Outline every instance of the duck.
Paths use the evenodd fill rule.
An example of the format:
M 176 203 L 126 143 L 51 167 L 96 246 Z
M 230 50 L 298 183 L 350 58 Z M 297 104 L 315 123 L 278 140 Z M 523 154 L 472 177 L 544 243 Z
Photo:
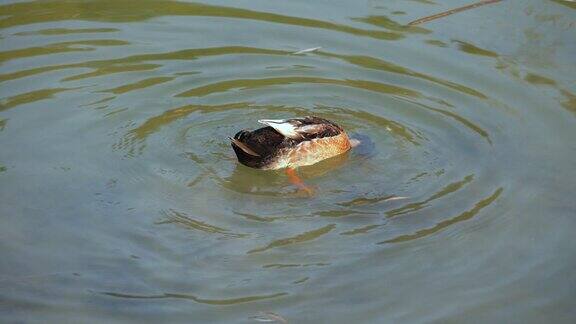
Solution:
M 257 122 L 266 126 L 255 130 L 242 130 L 230 138 L 232 147 L 239 162 L 248 167 L 264 170 L 273 170 L 284 169 L 292 182 L 302 189 L 309 190 L 296 175 L 295 168 L 311 165 L 338 155 L 345 153 L 358 144 L 356 140 L 350 139 L 345 130 L 339 125 L 327 119 L 315 116 L 306 116 L 297 118 L 283 119 L 261 119 Z

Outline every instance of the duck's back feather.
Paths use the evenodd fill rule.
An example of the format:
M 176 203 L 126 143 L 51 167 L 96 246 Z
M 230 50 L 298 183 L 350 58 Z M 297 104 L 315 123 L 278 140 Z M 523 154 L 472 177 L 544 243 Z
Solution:
M 244 130 L 237 133 L 232 140 L 232 146 L 240 162 L 250 167 L 266 169 L 284 167 L 280 165 L 307 165 L 321 160 L 323 156 L 329 157 L 349 149 L 350 145 L 347 135 L 341 127 L 331 121 L 317 117 L 298 118 L 281 120 L 259 120 L 259 122 L 269 126 L 252 131 Z M 302 163 L 296 163 L 299 158 Z
M 328 120 L 317 117 L 308 116 L 301 118 L 283 119 L 275 120 L 269 119 L 257 120 L 261 123 L 271 127 L 286 137 L 298 140 L 306 139 L 321 138 L 331 136 L 335 136 L 343 132 L 343 128 Z

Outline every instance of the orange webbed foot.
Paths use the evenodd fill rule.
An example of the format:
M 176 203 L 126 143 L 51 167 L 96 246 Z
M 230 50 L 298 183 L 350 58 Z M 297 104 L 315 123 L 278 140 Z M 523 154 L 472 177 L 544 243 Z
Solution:
M 315 190 L 311 187 L 305 184 L 296 172 L 296 170 L 291 168 L 287 168 L 286 173 L 290 182 L 298 188 L 298 193 L 302 193 L 306 196 L 310 197 L 314 196 L 315 192 Z

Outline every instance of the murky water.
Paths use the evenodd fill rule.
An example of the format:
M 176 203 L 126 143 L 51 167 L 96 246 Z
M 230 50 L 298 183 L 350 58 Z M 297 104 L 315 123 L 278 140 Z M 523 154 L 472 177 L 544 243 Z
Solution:
M 405 322 L 566 323 L 576 321 L 576 241 L 573 234 L 576 227 L 576 7 L 573 1 L 507 1 L 453 15 L 418 26 L 406 27 L 408 21 L 465 4 L 461 1 L 213 1 L 209 3 L 141 0 L 55 1 L 3 1 L 0 10 L 0 313 L 3 322 L 136 322 L 253 323 L 260 312 L 274 312 L 291 323 Z M 282 118 L 312 114 L 331 118 L 364 142 L 348 154 L 299 171 L 306 182 L 317 189 L 314 198 L 301 197 L 282 172 L 261 172 L 238 165 L 226 138 L 240 129 L 257 127 L 258 118 Z M 292 53 L 315 46 L 322 49 L 298 56 Z

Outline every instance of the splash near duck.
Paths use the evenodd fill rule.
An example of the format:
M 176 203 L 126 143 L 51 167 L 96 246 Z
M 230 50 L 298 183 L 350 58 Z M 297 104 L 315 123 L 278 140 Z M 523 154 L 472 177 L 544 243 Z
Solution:
M 291 182 L 306 191 L 311 190 L 304 185 L 293 169 L 303 166 L 311 165 L 346 152 L 355 144 L 354 140 L 350 140 L 347 134 L 342 127 L 333 122 L 323 118 L 311 116 L 301 118 L 283 119 L 276 120 L 270 119 L 257 120 L 267 126 L 253 131 L 243 130 L 239 132 L 230 140 L 239 162 L 249 167 L 258 169 L 269 170 L 281 169 L 285 168 Z

